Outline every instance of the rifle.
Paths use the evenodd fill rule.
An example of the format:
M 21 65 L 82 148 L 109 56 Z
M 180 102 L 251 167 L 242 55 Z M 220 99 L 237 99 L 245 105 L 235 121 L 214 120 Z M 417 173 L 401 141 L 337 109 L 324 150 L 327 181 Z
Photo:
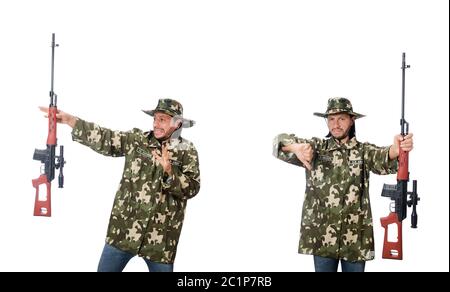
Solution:
M 40 160 L 44 167 L 44 170 L 38 178 L 32 180 L 32 184 L 36 191 L 34 210 L 34 216 L 42 216 L 51 217 L 51 182 L 55 176 L 55 169 L 59 168 L 58 185 L 59 188 L 63 188 L 64 181 L 63 168 L 65 163 L 64 158 L 64 149 L 62 145 L 60 147 L 60 155 L 56 156 L 55 152 L 57 144 L 57 122 L 56 118 L 57 110 L 57 96 L 53 90 L 54 80 L 54 57 L 55 47 L 59 46 L 55 42 L 55 35 L 53 32 L 51 47 L 52 47 L 51 66 L 51 80 L 50 101 L 48 115 L 48 135 L 46 145 L 47 145 L 46 149 L 35 149 L 33 160 Z M 46 184 L 46 198 L 39 198 L 39 185 Z
M 402 245 L 402 222 L 407 216 L 407 207 L 412 207 L 411 222 L 411 228 L 417 228 L 417 218 L 416 205 L 420 199 L 417 193 L 417 180 L 413 180 L 413 191 L 408 193 L 409 169 L 409 153 L 399 148 L 397 180 L 397 185 L 393 185 L 383 184 L 382 196 L 392 198 L 394 206 L 394 211 L 391 210 L 390 214 L 386 217 L 381 218 L 381 224 L 384 229 L 385 227 L 383 250 L 382 257 L 388 259 L 395 259 L 402 260 L 403 258 Z M 409 124 L 405 119 L 405 70 L 411 66 L 406 64 L 405 59 L 405 53 L 402 53 L 402 93 L 401 116 L 400 122 L 401 128 L 401 135 L 404 136 L 408 135 Z M 395 224 L 397 225 L 397 241 L 388 241 L 388 225 Z M 409 201 L 407 198 L 408 194 L 410 196 Z

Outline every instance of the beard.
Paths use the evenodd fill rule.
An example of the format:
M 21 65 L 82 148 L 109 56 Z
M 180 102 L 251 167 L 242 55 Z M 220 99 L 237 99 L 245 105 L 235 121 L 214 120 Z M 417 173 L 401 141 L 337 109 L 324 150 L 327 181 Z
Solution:
M 175 129 L 170 129 L 167 131 L 163 131 L 163 133 L 164 135 L 157 138 L 160 142 L 172 139 L 178 139 L 181 133 L 181 125 L 179 128 Z
M 339 130 L 341 131 L 331 131 L 333 138 L 339 141 L 341 141 L 349 137 L 349 134 L 350 128 L 346 130 L 348 131 L 343 132 L 345 131 L 341 129 Z

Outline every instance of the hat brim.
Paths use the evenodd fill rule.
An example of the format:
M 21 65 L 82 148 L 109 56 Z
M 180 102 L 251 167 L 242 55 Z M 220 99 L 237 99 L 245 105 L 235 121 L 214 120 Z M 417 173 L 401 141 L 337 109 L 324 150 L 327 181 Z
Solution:
M 164 110 L 141 110 L 145 113 L 153 117 L 156 112 L 162 112 L 171 116 L 174 117 L 174 114 L 168 111 Z M 195 121 L 181 117 L 182 121 L 182 127 L 185 128 L 189 128 L 195 125 Z
M 317 116 L 321 117 L 326 118 L 330 115 L 342 113 L 346 113 L 350 115 L 355 117 L 355 119 L 361 118 L 366 116 L 355 112 L 344 110 L 340 111 L 337 111 L 330 113 L 312 113 L 316 116 Z

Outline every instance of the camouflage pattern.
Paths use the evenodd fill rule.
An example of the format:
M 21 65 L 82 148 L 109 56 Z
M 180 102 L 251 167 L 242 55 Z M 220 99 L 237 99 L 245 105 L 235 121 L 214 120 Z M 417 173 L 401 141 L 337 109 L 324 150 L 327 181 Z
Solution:
M 358 118 L 364 117 L 364 115 L 354 112 L 353 109 L 351 102 L 346 98 L 340 97 L 333 97 L 335 98 L 330 98 L 328 101 L 327 109 L 325 113 L 314 113 L 314 115 L 321 117 L 325 117 L 325 119 L 328 115 L 340 113 L 348 113 L 348 114 L 353 116 L 357 119 Z
M 312 138 L 308 140 L 299 138 L 293 135 L 281 134 L 274 139 L 274 156 L 286 162 L 300 166 L 304 166 L 293 153 L 281 151 L 282 146 L 294 143 L 309 143 L 313 149 L 312 171 L 306 171 L 306 188 L 304 200 L 300 232 L 299 253 L 352 261 L 366 261 L 374 258 L 374 246 L 373 227 L 369 196 L 369 173 L 382 174 L 391 174 L 397 171 L 397 159 L 389 160 L 389 147 L 380 147 L 367 143 L 362 143 L 353 138 L 342 145 L 337 144 L 333 138 L 327 139 Z
M 125 156 L 125 166 L 118 190 L 116 194 L 107 232 L 106 242 L 120 249 L 146 258 L 154 262 L 173 263 L 175 258 L 178 243 L 185 213 L 187 199 L 194 197 L 200 190 L 200 175 L 197 151 L 192 143 L 180 137 L 163 143 L 167 143 L 173 174 L 169 177 L 157 160 L 153 158 L 152 151 L 155 150 L 161 155 L 162 144 L 154 138 L 153 134 L 136 129 L 128 132 L 112 131 L 82 120 L 78 120 L 72 132 L 73 140 L 89 147 L 103 155 L 116 157 Z
M 173 117 L 182 119 L 183 123 L 181 127 L 186 128 L 192 127 L 195 123 L 195 121 L 183 118 L 183 109 L 182 105 L 178 101 L 171 99 L 160 99 L 159 98 L 157 107 L 153 110 L 142 110 L 149 115 L 153 117 L 156 112 L 162 112 L 167 114 Z

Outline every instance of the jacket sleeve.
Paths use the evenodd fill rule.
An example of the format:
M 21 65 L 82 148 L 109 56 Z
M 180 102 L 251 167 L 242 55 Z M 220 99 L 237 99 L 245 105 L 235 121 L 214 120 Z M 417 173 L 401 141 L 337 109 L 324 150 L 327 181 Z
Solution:
M 396 173 L 398 168 L 398 164 L 397 159 L 390 160 L 389 155 L 389 147 L 379 147 L 365 142 L 364 147 L 364 156 L 365 166 L 371 171 L 376 174 L 383 175 Z
M 294 134 L 289 134 L 283 133 L 275 137 L 273 141 L 273 155 L 277 158 L 283 161 L 299 166 L 304 167 L 304 164 L 298 159 L 294 153 L 290 152 L 286 152 L 282 150 L 282 147 L 288 145 L 296 143 L 309 143 L 314 150 L 316 147 L 317 141 L 314 139 L 310 140 L 296 137 Z
M 130 132 L 113 131 L 99 126 L 93 123 L 88 122 L 81 119 L 78 119 L 72 131 L 72 139 L 86 146 L 103 155 L 116 157 L 123 156 L 128 152 L 132 141 L 133 134 Z
M 179 199 L 189 199 L 195 196 L 199 192 L 200 188 L 200 175 L 198 154 L 195 148 L 191 142 L 188 149 L 184 153 L 181 165 L 172 164 L 172 175 L 168 176 L 166 173 L 163 177 L 162 183 L 163 191 L 164 192 L 173 196 Z

